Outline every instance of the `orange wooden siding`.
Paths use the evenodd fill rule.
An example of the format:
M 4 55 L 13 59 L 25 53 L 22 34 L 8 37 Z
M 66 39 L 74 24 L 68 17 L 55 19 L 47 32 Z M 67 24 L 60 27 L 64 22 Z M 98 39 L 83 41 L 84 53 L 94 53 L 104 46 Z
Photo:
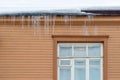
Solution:
M 53 80 L 53 42 L 52 35 L 85 35 L 84 30 L 85 32 L 84 25 L 84 17 L 80 17 L 75 19 L 72 19 L 71 26 L 70 28 L 70 25 L 64 25 L 63 22 L 57 22 L 55 26 L 55 30 L 53 32 L 53 27 L 50 27 L 48 32 L 44 31 L 44 27 L 42 25 L 41 28 L 38 30 L 34 30 L 33 26 L 28 27 L 28 25 L 24 25 L 24 29 L 19 23 L 19 25 L 15 24 L 17 25 L 9 24 L 8 22 L 3 25 L 4 24 L 0 23 L 0 80 Z M 120 80 L 120 18 L 119 16 L 115 17 L 106 17 L 100 16 L 102 17 L 97 17 L 92 21 L 87 21 L 88 31 L 88 35 L 109 35 L 108 42 L 108 80 Z

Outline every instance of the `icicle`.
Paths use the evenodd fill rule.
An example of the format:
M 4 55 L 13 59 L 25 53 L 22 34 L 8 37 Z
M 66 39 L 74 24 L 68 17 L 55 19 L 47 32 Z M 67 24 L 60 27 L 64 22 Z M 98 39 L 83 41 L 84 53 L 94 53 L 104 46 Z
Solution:
M 49 27 L 53 26 L 52 25 L 52 16 L 49 16 Z
M 3 16 L 3 24 L 5 24 L 5 16 Z
M 64 22 L 66 29 L 67 27 L 66 31 L 68 32 L 69 31 L 70 23 L 69 25 L 70 19 L 70 17 L 66 15 L 64 17 Z M 68 26 L 69 26 L 69 27 L 68 28 Z
M 94 26 L 94 35 L 97 35 L 98 33 L 98 27 L 96 26 Z
M 40 30 L 40 24 L 41 16 L 35 17 L 37 18 L 36 22 L 37 20 L 36 25 L 37 29 L 37 33 L 39 36 Z
M 52 29 L 53 34 L 55 29 L 55 24 L 56 16 L 53 16 L 53 20 Z
M 33 16 L 32 20 L 33 18 L 33 23 L 34 31 L 34 35 L 38 34 L 37 33 L 37 18 L 38 17 L 34 16 Z
M 94 35 L 96 35 L 98 34 L 98 28 L 94 23 L 94 33 L 93 31 Z M 92 20 L 95 24 L 94 20 L 94 16 L 91 16 L 91 22 Z
M 44 27 L 45 33 L 47 33 L 48 35 L 49 31 L 49 16 L 44 16 Z
M 7 17 L 6 16 L 2 16 L 1 19 L 2 23 L 5 24 L 7 19 Z
M 30 17 L 29 15 L 27 20 L 28 22 L 28 28 L 30 28 L 30 20 L 31 22 Z
M 13 16 L 13 25 L 15 25 L 16 20 L 16 16 Z
M 88 31 L 87 20 L 85 23 L 85 35 L 88 35 Z
M 51 17 L 47 16 L 47 31 L 49 34 L 50 30 L 49 31 L 50 28 L 50 18 Z
M 93 21 L 94 17 L 93 15 L 88 15 L 87 18 L 88 16 L 88 21 L 91 22 Z
M 24 16 L 21 17 L 22 29 L 24 29 Z
M 54 32 L 53 28 L 55 24 L 55 20 L 54 22 L 55 17 L 53 16 L 49 16 L 49 24 L 50 30 L 49 28 L 50 32 L 50 33 Z
M 69 22 L 70 32 L 71 30 L 71 16 L 69 16 Z
M 33 20 L 33 24 L 36 28 L 37 19 L 36 16 L 34 16 Z
M 40 16 L 39 19 L 39 25 L 38 23 L 39 27 L 39 34 L 41 30 L 41 20 L 43 16 Z
M 34 36 L 35 34 L 35 18 L 36 17 L 32 16 L 32 26 L 34 29 Z
M 39 35 L 40 27 L 40 16 L 32 16 L 32 22 L 33 20 L 32 24 L 34 29 L 34 35 Z
M 3 16 L 3 24 L 5 24 L 5 16 Z
M 94 21 L 94 16 L 91 16 L 91 20 Z
M 3 22 L 3 17 L 2 16 L 0 17 L 2 24 Z
M 34 16 L 30 17 L 32 18 L 32 26 L 35 26 L 33 25 L 34 23 Z
M 88 17 L 88 21 L 90 22 L 92 18 L 92 16 L 90 15 L 86 16 Z
M 3 17 L 1 17 L 2 25 L 3 23 Z
M 47 25 L 47 18 L 46 17 L 48 16 L 44 16 L 44 31 L 46 34 L 47 27 L 46 23 Z
M 10 17 L 11 23 L 12 24 L 13 24 L 13 20 L 12 16 Z
M 65 26 L 69 25 L 68 24 L 69 18 L 66 14 L 64 17 Z
M 36 30 L 35 23 L 35 16 L 32 16 L 32 27 L 34 28 L 34 37 L 36 35 L 36 31 L 35 30 Z
M 84 35 L 88 35 L 88 28 L 86 19 L 85 18 L 83 29 L 83 33 Z

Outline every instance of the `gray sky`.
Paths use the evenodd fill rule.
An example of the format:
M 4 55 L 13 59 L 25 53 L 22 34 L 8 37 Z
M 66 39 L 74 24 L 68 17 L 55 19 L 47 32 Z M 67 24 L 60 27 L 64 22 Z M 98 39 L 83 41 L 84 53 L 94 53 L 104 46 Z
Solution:
M 11 12 L 14 11 L 29 10 L 38 10 L 45 9 L 43 10 L 50 9 L 63 9 L 66 8 L 64 9 L 74 8 L 72 9 L 77 8 L 87 7 L 100 6 L 98 7 L 102 6 L 100 7 L 105 6 L 120 6 L 120 0 L 0 0 L 0 10 L 1 10 L 0 12 L 11 11 Z M 10 8 L 11 7 L 13 8 Z

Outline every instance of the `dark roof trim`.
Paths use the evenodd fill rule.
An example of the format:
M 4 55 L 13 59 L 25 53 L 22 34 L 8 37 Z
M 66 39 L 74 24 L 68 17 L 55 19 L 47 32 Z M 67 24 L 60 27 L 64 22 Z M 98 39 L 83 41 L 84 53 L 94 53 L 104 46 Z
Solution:
M 119 11 L 117 10 L 112 11 L 114 10 L 106 10 L 108 11 L 104 10 L 99 11 L 101 10 L 82 10 L 82 12 L 91 13 L 101 15 L 110 15 L 108 16 L 112 15 L 110 16 L 114 15 L 113 16 L 117 15 L 115 16 L 120 15 L 120 9 Z

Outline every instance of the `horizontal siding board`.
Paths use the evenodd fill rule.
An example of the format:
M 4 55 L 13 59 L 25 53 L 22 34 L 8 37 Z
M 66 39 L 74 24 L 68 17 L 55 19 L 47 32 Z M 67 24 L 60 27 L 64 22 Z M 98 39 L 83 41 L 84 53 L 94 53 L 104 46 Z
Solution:
M 75 18 L 73 21 L 75 20 L 75 23 L 72 23 L 71 28 L 68 24 L 66 28 L 66 26 L 62 24 L 60 25 L 56 25 L 53 33 L 52 26 L 49 30 L 51 31 L 47 33 L 46 32 L 44 29 L 44 26 L 41 26 L 41 29 L 37 30 L 34 30 L 33 26 L 29 26 L 31 27 L 29 29 L 27 25 L 24 26 L 24 28 L 23 30 L 21 25 L 11 25 L 9 24 L 3 25 L 2 26 L 0 22 L 0 80 L 53 80 L 53 42 L 52 35 L 85 35 L 84 31 L 86 30 L 83 27 L 84 23 L 84 19 L 80 18 L 77 18 L 77 21 Z M 87 22 L 88 30 L 88 35 L 109 35 L 108 42 L 108 80 L 120 80 L 120 35 L 120 25 L 119 20 L 120 22 L 120 17 L 110 17 L 97 17 L 94 19 L 99 20 L 95 23 L 96 22 Z M 81 22 L 82 23 L 78 24 L 79 20 L 78 22 L 79 19 Z M 96 31 L 95 29 L 95 24 L 97 29 Z M 37 32 L 38 30 L 38 34 L 33 34 Z M 112 21 L 114 18 L 114 22 Z
M 13 78 L 7 77 L 9 78 L 0 78 L 0 80 L 41 80 L 39 79 L 44 80 L 52 80 L 52 76 L 51 78 L 41 78 L 37 77 L 31 78 L 33 77 L 29 78 Z
M 45 68 L 43 67 L 48 68 L 52 67 L 52 65 L 47 65 L 49 64 L 43 65 L 38 65 L 40 64 L 36 65 L 38 64 L 34 65 L 30 65 L 32 64 L 26 65 L 17 65 L 19 64 L 15 65 L 16 64 L 13 65 L 10 64 L 6 65 L 0 65 L 0 68 Z

